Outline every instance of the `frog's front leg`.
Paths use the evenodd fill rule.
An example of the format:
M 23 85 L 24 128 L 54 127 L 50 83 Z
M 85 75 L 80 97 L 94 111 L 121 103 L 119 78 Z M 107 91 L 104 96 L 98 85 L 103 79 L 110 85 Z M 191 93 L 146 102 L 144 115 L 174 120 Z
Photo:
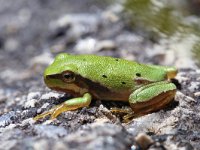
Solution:
M 37 119 L 43 118 L 49 115 L 51 115 L 51 119 L 53 119 L 57 117 L 57 116 L 63 112 L 72 110 L 76 110 L 76 109 L 89 106 L 91 102 L 92 97 L 89 93 L 85 93 L 83 97 L 74 98 L 66 101 L 59 105 L 58 105 L 47 112 L 41 113 L 43 114 L 37 115 L 38 116 L 34 117 L 34 120 L 39 120 Z
M 168 81 L 159 81 L 161 82 L 150 83 L 152 84 L 145 85 L 136 90 L 130 95 L 129 100 L 130 105 L 134 113 L 134 117 L 135 115 L 138 116 L 143 115 L 151 112 L 156 111 L 163 108 L 172 101 L 174 97 L 176 92 L 176 88 L 175 84 L 171 83 Z

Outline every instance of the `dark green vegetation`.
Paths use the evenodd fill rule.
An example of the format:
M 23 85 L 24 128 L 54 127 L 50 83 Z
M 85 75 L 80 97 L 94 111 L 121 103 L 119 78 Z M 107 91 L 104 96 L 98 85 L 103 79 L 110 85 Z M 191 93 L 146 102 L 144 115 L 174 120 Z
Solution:
M 164 37 L 170 39 L 178 36 L 179 40 L 182 41 L 192 35 L 192 36 L 196 38 L 191 40 L 191 46 L 192 44 L 190 51 L 192 51 L 194 56 L 198 61 L 199 65 L 200 63 L 200 48 L 199 44 L 200 40 L 200 35 L 199 16 L 195 16 L 192 11 L 191 13 L 189 6 L 190 7 L 189 3 L 193 3 L 191 2 L 185 1 L 185 5 L 179 5 L 175 3 L 171 3 L 168 0 L 162 1 L 140 0 L 127 0 L 125 4 L 124 3 L 125 8 L 125 12 L 129 15 L 130 19 L 130 23 L 133 28 L 139 28 L 140 30 L 149 32 L 151 37 L 153 37 L 155 41 L 159 41 L 160 37 Z

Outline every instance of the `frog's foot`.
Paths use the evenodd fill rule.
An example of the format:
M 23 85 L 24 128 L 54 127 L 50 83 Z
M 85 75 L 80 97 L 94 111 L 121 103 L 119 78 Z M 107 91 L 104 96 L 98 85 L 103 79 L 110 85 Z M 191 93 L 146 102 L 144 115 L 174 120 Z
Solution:
M 129 100 L 130 105 L 134 112 L 136 116 L 140 116 L 153 112 L 157 111 L 163 108 L 172 101 L 176 93 L 176 87 L 174 84 L 167 81 L 161 81 L 163 82 L 158 82 L 147 85 L 140 88 L 132 93 Z
M 131 121 L 134 117 L 134 113 L 132 109 L 130 108 L 118 108 L 114 107 L 109 110 L 113 113 L 121 113 L 125 114 L 123 117 L 123 121 L 121 122 L 127 123 Z
M 134 115 L 133 109 L 132 111 L 124 116 L 123 117 L 123 121 L 121 122 L 126 123 L 127 123 L 131 121 L 132 121 L 133 118 L 135 118 L 135 113 Z
M 128 114 L 133 111 L 132 110 L 131 108 L 121 108 L 113 107 L 109 110 L 113 113 L 121 113 Z
M 32 118 L 37 121 L 38 120 L 46 117 L 47 116 L 52 114 L 53 110 L 54 109 L 52 109 L 48 111 L 38 115 L 36 117 Z
M 91 102 L 91 95 L 87 93 L 82 97 L 74 98 L 66 101 L 61 104 L 56 106 L 50 110 L 39 115 L 38 115 L 32 119 L 37 120 L 43 118 L 49 115 L 51 115 L 51 119 L 53 119 L 57 117 L 57 116 L 63 112 L 67 111 L 76 110 L 76 109 L 89 106 L 89 105 Z

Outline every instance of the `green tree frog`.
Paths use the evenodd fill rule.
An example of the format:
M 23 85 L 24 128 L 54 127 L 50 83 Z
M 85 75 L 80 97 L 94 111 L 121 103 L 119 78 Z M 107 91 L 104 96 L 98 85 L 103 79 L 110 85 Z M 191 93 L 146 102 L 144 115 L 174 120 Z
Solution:
M 75 98 L 67 100 L 48 111 L 37 116 L 33 119 L 37 120 L 51 114 L 51 119 L 53 119 L 63 112 L 89 106 L 92 99 L 97 99 L 113 101 L 122 101 L 129 102 L 131 109 L 127 113 L 126 119 L 134 115 L 142 115 L 162 109 L 164 107 L 173 100 L 176 92 L 176 87 L 174 83 L 170 82 L 170 79 L 174 78 L 177 73 L 177 69 L 173 67 L 169 67 L 152 65 L 148 65 L 122 59 L 105 56 L 87 55 L 73 55 L 65 53 L 62 53 L 57 55 L 53 63 L 47 67 L 44 73 L 44 80 L 47 86 L 51 89 L 72 94 Z M 126 112 L 126 110 L 114 108 L 110 111 L 117 112 Z

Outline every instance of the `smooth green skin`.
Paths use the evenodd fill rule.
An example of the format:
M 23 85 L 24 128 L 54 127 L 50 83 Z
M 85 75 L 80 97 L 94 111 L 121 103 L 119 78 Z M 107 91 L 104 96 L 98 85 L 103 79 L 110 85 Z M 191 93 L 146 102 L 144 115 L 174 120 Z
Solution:
M 75 96 L 79 95 L 80 96 L 78 100 L 73 99 L 66 101 L 66 107 L 65 111 L 69 109 L 66 108 L 74 107 L 75 104 L 77 108 L 83 107 L 89 105 L 92 98 L 98 98 L 104 100 L 109 100 L 128 101 L 131 105 L 140 102 L 146 102 L 162 93 L 166 93 L 167 91 L 176 90 L 176 86 L 172 83 L 168 81 L 170 74 L 176 74 L 177 70 L 173 67 L 167 67 L 141 64 L 136 62 L 117 58 L 103 56 L 89 55 L 73 55 L 65 53 L 60 53 L 62 54 L 57 55 L 53 63 L 48 67 L 46 69 L 44 73 L 44 78 L 46 85 L 50 88 L 66 92 L 70 89 L 70 90 Z M 70 85 L 75 83 L 67 83 L 62 80 L 62 73 L 66 71 L 72 71 L 75 75 L 79 75 L 83 80 L 77 82 L 81 83 L 82 87 L 77 86 L 70 87 Z M 60 75 L 58 79 L 52 78 L 47 78 L 52 75 Z M 108 90 L 101 91 L 102 87 Z M 89 80 L 91 85 L 87 85 Z M 84 98 L 80 97 L 83 96 Z

